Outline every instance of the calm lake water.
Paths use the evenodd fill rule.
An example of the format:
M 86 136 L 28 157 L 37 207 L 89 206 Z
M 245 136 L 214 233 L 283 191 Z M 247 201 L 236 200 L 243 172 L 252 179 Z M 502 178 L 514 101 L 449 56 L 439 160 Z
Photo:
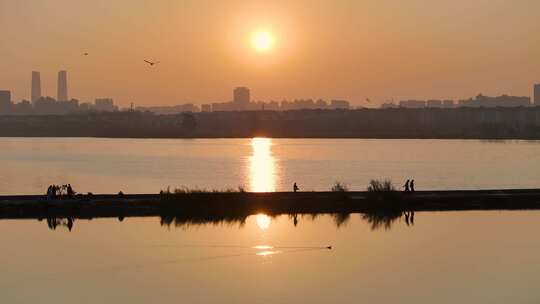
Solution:
M 194 140 L 164 139 L 104 139 L 82 138 L 0 138 L 0 194 L 31 194 L 44 193 L 48 185 L 72 183 L 76 191 L 99 193 L 157 193 L 168 186 L 214 189 L 236 188 L 242 186 L 251 191 L 290 191 L 294 182 L 298 183 L 303 190 L 328 190 L 335 181 L 342 181 L 354 190 L 364 190 L 371 178 L 391 178 L 399 187 L 408 178 L 415 178 L 417 189 L 540 188 L 540 141 L 419 140 L 305 139 L 202 139 Z
M 1 267 L 0 278 L 0 302 L 5 303 L 415 303 L 538 303 L 540 299 L 538 286 L 540 246 L 538 235 L 540 228 L 540 211 L 518 212 L 467 212 L 415 213 L 414 223 L 406 223 L 404 217 L 393 219 L 389 226 L 377 225 L 358 214 L 342 217 L 322 215 L 314 219 L 309 216 L 298 217 L 296 227 L 293 219 L 287 216 L 272 218 L 262 215 L 249 216 L 244 222 L 197 225 L 177 224 L 157 218 L 127 218 L 121 223 L 117 219 L 75 220 L 71 232 L 61 224 L 54 230 L 49 229 L 45 220 L 0 220 Z

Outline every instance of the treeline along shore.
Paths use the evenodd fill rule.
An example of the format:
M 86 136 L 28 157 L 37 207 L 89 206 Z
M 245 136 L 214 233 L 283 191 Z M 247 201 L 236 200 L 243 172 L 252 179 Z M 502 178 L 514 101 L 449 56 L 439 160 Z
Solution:
M 497 210 L 540 209 L 540 189 L 528 190 L 489 190 L 467 191 L 420 191 L 412 193 L 398 192 L 301 192 L 297 193 L 289 192 L 261 193 L 234 192 L 182 193 L 99 195 L 80 195 L 70 198 L 59 198 L 51 200 L 44 196 L 0 196 L 0 219 L 38 219 L 55 217 L 78 218 L 162 216 L 205 217 L 209 216 L 228 217 L 246 216 L 259 213 L 264 213 L 269 215 L 286 214 L 347 213 L 388 213 L 411 211 Z
M 85 113 L 61 115 L 8 115 L 0 116 L 0 136 L 7 137 L 96 137 L 119 138 L 248 138 L 262 136 L 277 138 L 399 138 L 482 139 L 540 139 L 540 107 L 523 107 L 501 108 L 458 108 L 448 109 L 432 108 L 410 109 L 403 108 L 391 109 L 323 110 L 214 112 L 184 113 L 173 115 L 159 115 L 149 112 L 127 111 L 104 113 Z

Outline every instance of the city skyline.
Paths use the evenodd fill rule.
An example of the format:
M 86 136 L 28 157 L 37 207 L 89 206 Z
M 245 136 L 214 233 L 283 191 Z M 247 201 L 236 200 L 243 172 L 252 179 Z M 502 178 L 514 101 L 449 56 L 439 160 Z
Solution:
M 40 70 L 43 78 L 42 92 L 56 92 L 55 82 L 43 80 L 52 78 L 58 70 L 70 70 L 70 94 L 82 100 L 91 100 L 96 96 L 110 96 L 124 107 L 132 103 L 150 106 L 160 104 L 170 105 L 185 101 L 195 101 L 200 104 L 228 100 L 231 87 L 244 85 L 257 92 L 258 100 L 275 100 L 303 98 L 347 99 L 357 106 L 366 105 L 366 97 L 379 104 L 388 100 L 466 98 L 479 94 L 532 96 L 531 85 L 540 82 L 540 44 L 534 34 L 540 11 L 540 3 L 523 0 L 513 2 L 484 0 L 424 3 L 420 0 L 411 0 L 407 4 L 369 0 L 358 2 L 343 0 L 331 2 L 318 1 L 276 2 L 271 3 L 235 1 L 225 3 L 184 1 L 149 3 L 145 1 L 130 1 L 79 3 L 64 0 L 26 4 L 7 0 L 0 3 L 0 26 L 10 29 L 4 37 L 8 43 L 0 45 L 0 52 L 4 57 L 3 69 L 11 72 L 0 75 L 0 87 L 11 91 L 14 100 L 29 99 L 26 71 Z M 162 62 L 154 67 L 144 63 L 143 59 Z M 17 20 L 31 20 L 23 24 Z
M 540 84 L 534 84 L 531 96 L 518 96 L 505 93 L 500 95 L 491 97 L 480 93 L 475 96 L 456 100 L 447 98 L 422 100 L 422 99 L 389 100 L 378 102 L 374 102 L 366 97 L 367 106 L 363 105 L 359 106 L 353 102 L 347 101 L 347 108 L 378 107 L 386 108 L 399 107 L 437 107 L 450 108 L 456 106 L 479 106 L 485 102 L 484 106 L 490 107 L 499 104 L 503 106 L 540 106 Z M 254 107 L 253 103 L 266 103 L 272 106 L 267 109 L 276 109 L 275 104 L 277 101 L 283 108 L 283 103 L 294 102 L 309 102 L 313 103 L 313 107 L 306 107 L 306 109 L 313 108 L 322 108 L 315 105 L 321 102 L 325 103 L 328 101 L 321 98 L 308 98 L 273 100 L 259 100 L 251 98 L 251 91 L 249 87 L 242 86 L 238 86 L 233 89 L 233 94 L 232 99 L 226 99 L 222 101 L 208 103 L 193 101 L 184 101 L 184 103 L 166 104 L 138 105 L 138 107 L 147 108 L 158 107 L 171 107 L 183 105 L 194 105 L 203 111 L 210 106 L 215 105 L 225 105 L 226 110 L 230 110 L 228 104 L 232 105 L 235 111 L 242 110 L 250 110 L 259 109 L 260 106 Z M 67 71 L 61 69 L 58 73 L 56 85 L 57 89 L 56 101 L 68 101 L 68 88 Z M 31 97 L 30 101 L 34 103 L 41 97 L 51 98 L 48 94 L 43 95 L 41 89 L 41 73 L 38 71 L 32 71 L 31 84 Z M 477 103 L 472 101 L 479 98 L 483 98 L 484 102 Z M 17 103 L 26 101 L 27 99 L 16 100 L 12 99 L 12 102 Z M 331 102 L 336 101 L 345 101 L 333 98 L 329 100 Z M 4 90 L 9 92 L 11 97 L 14 94 L 9 90 Z M 130 103 L 129 108 L 133 107 L 134 103 Z M 115 98 L 106 98 L 112 101 Z M 95 99 L 103 99 L 100 97 L 95 97 Z M 80 101 L 76 97 L 72 99 Z M 261 109 L 265 109 L 264 104 Z M 83 103 L 89 103 L 84 100 Z

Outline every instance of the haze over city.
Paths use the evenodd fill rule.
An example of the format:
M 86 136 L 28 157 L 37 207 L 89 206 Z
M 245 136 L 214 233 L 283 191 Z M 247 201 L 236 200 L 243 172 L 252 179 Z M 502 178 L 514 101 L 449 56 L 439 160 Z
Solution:
M 540 82 L 540 41 L 537 37 L 540 2 L 527 0 L 426 1 L 412 0 L 406 2 L 365 0 L 309 1 L 148 1 L 132 0 L 77 2 L 64 0 L 27 2 L 2 0 L 0 4 L 0 25 L 2 29 L 0 89 L 11 90 L 13 100 L 30 99 L 30 71 L 40 71 L 43 95 L 56 96 L 56 75 L 61 69 L 69 72 L 70 95 L 83 101 L 92 101 L 97 97 L 112 97 L 120 106 L 129 106 L 131 102 L 142 106 L 171 105 L 189 102 L 199 104 L 231 100 L 231 88 L 239 86 L 249 86 L 254 100 L 277 100 L 301 98 L 345 99 L 355 106 L 363 106 L 367 97 L 378 106 L 387 100 L 426 99 L 464 99 L 478 94 L 532 96 L 532 84 Z M 149 66 L 142 60 L 161 61 L 157 65 Z

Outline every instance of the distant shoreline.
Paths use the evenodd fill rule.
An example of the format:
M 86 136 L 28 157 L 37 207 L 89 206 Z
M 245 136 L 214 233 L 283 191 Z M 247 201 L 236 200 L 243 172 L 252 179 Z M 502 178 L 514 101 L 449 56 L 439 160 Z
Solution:
M 351 138 L 374 139 L 433 139 L 536 140 L 540 139 L 540 107 L 518 107 L 513 108 L 397 109 L 320 110 L 272 111 L 209 112 L 185 113 L 174 115 L 158 115 L 148 112 L 79 113 L 63 115 L 0 115 L 0 137 L 81 137 L 104 138 L 183 138 L 187 139 L 206 138 L 247 138 L 260 137 L 283 138 L 317 138 L 324 139 Z
M 540 141 L 540 136 L 532 138 L 526 137 L 522 138 L 516 137 L 367 137 L 341 137 L 337 136 L 333 137 L 306 137 L 300 136 L 296 137 L 286 136 L 280 137 L 270 136 L 263 134 L 241 137 L 230 136 L 230 137 L 151 137 L 121 137 L 99 136 L 23 136 L 15 135 L 11 136 L 7 135 L 0 135 L 0 139 L 4 138 L 7 139 L 19 138 L 28 139 L 105 139 L 142 139 L 140 140 L 163 139 L 194 140 L 201 139 L 245 139 L 260 138 L 283 139 L 325 139 L 329 140 L 336 139 L 345 139 L 350 140 L 354 139 L 363 140 L 460 140 L 483 141 Z
M 80 218 L 160 216 L 206 217 L 204 216 L 227 217 L 246 216 L 259 213 L 271 214 L 359 213 L 390 213 L 410 211 L 453 211 L 476 210 L 540 210 L 540 189 L 518 189 L 512 190 L 432 191 L 421 191 L 413 193 L 395 192 L 384 193 L 354 192 L 301 192 L 297 193 L 287 192 L 263 193 L 188 193 L 164 195 L 156 194 L 112 195 L 86 195 L 72 199 L 59 199 L 47 201 L 44 195 L 0 196 L 0 219 L 39 219 L 55 217 L 60 218 Z

